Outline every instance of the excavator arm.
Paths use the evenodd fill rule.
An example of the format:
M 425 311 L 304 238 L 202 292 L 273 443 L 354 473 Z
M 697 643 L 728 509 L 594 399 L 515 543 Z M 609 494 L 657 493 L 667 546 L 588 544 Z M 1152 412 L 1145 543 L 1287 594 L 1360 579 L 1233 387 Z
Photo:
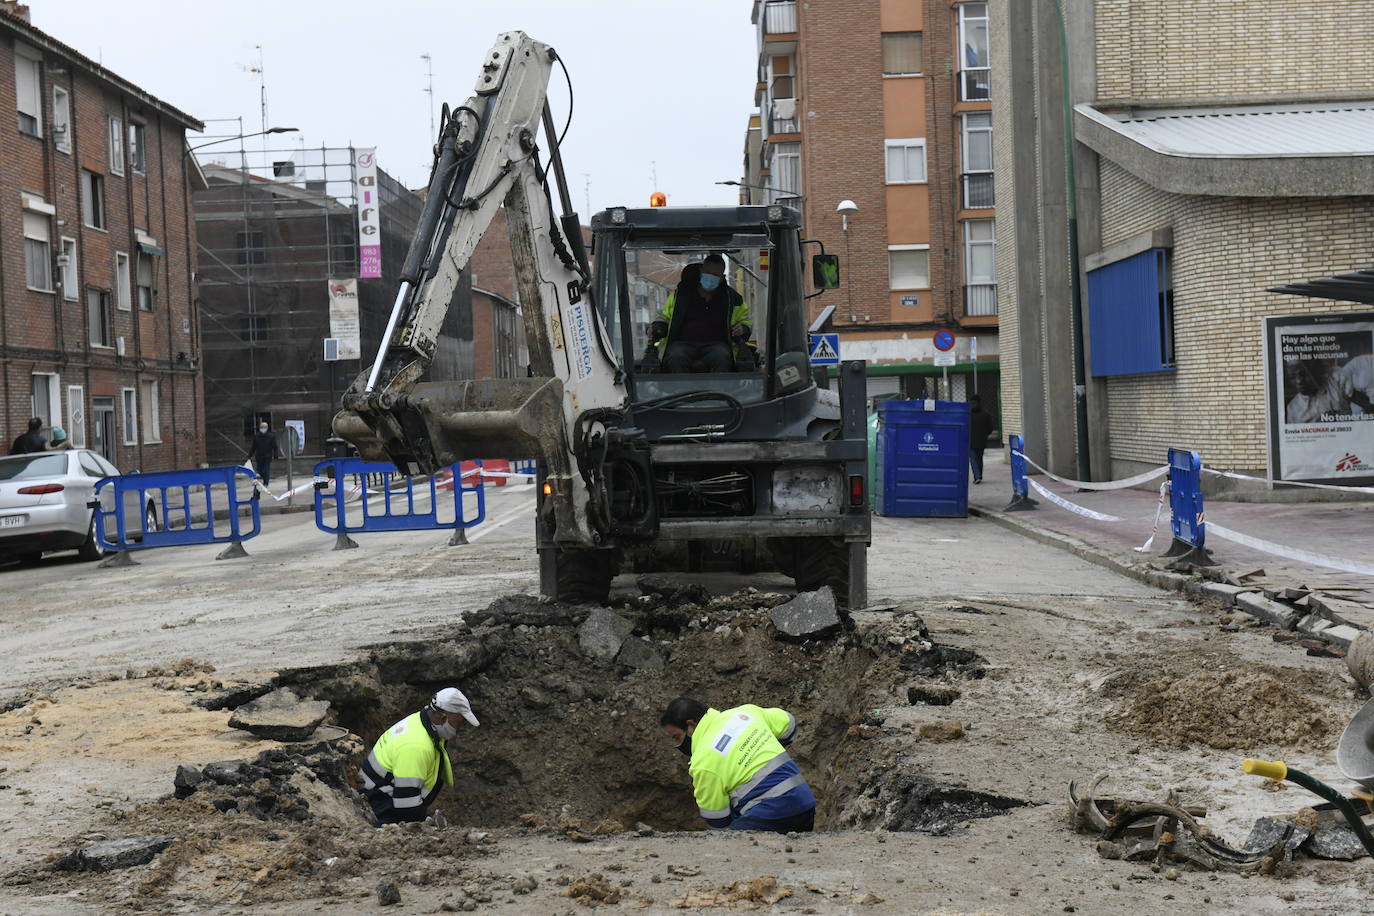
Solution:
M 474 95 L 444 120 L 419 228 L 405 262 L 395 303 L 376 360 L 351 385 L 334 420 L 334 432 L 354 443 L 365 458 L 390 461 L 408 475 L 429 474 L 458 460 L 495 457 L 540 459 L 545 477 L 545 521 L 559 544 L 597 546 L 618 531 L 605 472 L 608 455 L 643 433 L 619 428 L 629 403 L 623 374 L 590 298 L 590 274 L 579 221 L 571 206 L 546 93 L 556 52 L 519 31 L 501 34 L 485 58 Z M 530 356 L 531 377 L 428 383 L 420 382 L 436 351 L 439 332 L 461 273 L 501 204 L 506 206 L 508 230 Z M 561 221 L 554 218 L 550 184 L 556 187 L 563 210 Z M 548 165 L 541 165 L 537 139 L 542 122 Z

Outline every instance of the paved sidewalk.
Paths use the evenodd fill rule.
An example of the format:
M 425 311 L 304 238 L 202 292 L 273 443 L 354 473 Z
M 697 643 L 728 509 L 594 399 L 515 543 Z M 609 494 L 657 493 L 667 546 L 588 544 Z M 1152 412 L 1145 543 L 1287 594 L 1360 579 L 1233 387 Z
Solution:
M 1135 551 L 1149 538 L 1158 503 L 1158 480 L 1139 489 L 1079 492 L 1037 473 L 1032 479 L 1048 490 L 1083 507 L 1123 518 L 1116 523 L 1082 517 L 1031 493 L 1040 503 L 1035 510 L 1009 513 L 1003 511 L 1011 499 L 1010 468 L 1003 455 L 988 453 L 983 483 L 970 486 L 970 511 L 1027 532 L 1072 537 L 1113 565 L 1161 569 L 1169 562 L 1161 556 L 1172 542 L 1168 504 L 1160 516 L 1158 531 L 1149 554 Z M 1366 564 L 1374 557 L 1374 502 L 1308 503 L 1273 503 L 1233 502 L 1211 499 L 1205 505 L 1207 519 L 1238 532 L 1287 546 Z M 1222 569 L 1234 573 L 1262 567 L 1264 575 L 1247 581 L 1268 590 L 1307 587 L 1337 599 L 1366 606 L 1360 625 L 1374 629 L 1374 577 L 1308 564 L 1210 536 L 1206 545 Z M 1347 619 L 1358 613 L 1358 608 L 1348 608 Z

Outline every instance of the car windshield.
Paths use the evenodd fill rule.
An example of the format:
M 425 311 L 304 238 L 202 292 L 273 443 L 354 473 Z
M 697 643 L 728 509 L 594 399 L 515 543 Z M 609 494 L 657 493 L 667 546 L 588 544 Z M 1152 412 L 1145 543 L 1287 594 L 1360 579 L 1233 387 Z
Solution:
M 56 477 L 65 475 L 67 467 L 67 454 L 44 455 L 40 454 L 14 457 L 0 460 L 0 481 L 9 480 L 24 480 L 49 477 Z

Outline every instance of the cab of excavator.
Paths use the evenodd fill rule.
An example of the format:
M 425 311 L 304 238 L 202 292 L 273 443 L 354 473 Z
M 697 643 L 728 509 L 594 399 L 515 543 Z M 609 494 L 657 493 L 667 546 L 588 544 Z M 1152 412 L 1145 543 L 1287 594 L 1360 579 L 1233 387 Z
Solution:
M 702 398 L 709 391 L 743 405 L 764 403 L 814 387 L 808 360 L 806 291 L 798 210 L 775 205 L 733 207 L 610 209 L 593 216 L 594 296 L 596 308 L 626 377 L 635 405 L 656 404 L 682 397 Z M 723 281 L 710 297 L 714 341 L 705 341 L 700 321 L 688 332 L 688 309 L 702 308 L 701 273 L 719 274 L 723 258 Z M 708 360 L 701 345 L 669 351 L 679 336 L 690 336 L 694 344 L 715 343 Z

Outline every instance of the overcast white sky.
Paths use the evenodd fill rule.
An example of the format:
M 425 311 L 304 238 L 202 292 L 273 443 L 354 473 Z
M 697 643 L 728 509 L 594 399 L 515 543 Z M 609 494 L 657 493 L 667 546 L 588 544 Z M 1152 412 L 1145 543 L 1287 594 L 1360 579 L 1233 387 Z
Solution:
M 160 98 L 200 119 L 244 117 L 245 131 L 260 129 L 257 45 L 262 45 L 270 124 L 301 128 L 301 133 L 273 138 L 274 146 L 303 141 L 309 146 L 377 146 L 379 165 L 413 188 L 426 182 L 431 157 L 430 116 L 423 53 L 431 53 L 435 104 L 460 105 L 471 93 L 483 55 L 499 32 L 520 29 L 558 49 L 572 76 L 576 105 L 564 152 L 575 205 L 586 221 L 584 183 L 589 178 L 592 211 L 614 204 L 645 206 L 652 190 L 663 190 L 674 205 L 733 203 L 738 191 L 713 182 L 740 178 L 744 132 L 753 101 L 757 53 L 748 0 L 394 0 L 236 0 L 219 3 L 189 0 L 30 0 L 33 24 Z M 556 69 L 550 97 L 560 126 L 568 110 L 562 76 Z M 237 125 L 207 124 L 207 133 L 234 134 Z

